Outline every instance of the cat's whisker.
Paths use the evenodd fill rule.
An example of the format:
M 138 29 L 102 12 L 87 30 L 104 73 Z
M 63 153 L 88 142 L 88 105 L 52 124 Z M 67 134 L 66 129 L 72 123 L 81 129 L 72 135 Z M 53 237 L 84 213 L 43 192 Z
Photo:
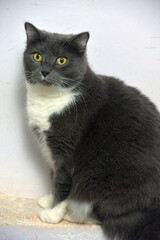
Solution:
M 88 109 L 87 106 L 87 104 L 83 95 L 84 93 L 85 95 L 85 91 L 83 89 L 80 93 L 79 91 L 79 95 L 78 93 L 79 97 L 81 97 L 85 105 L 86 109 Z M 62 85 L 64 88 L 65 86 L 63 84 L 68 85 L 66 86 L 72 87 L 70 84 L 63 81 L 61 81 Z
M 96 99 L 95 99 L 88 94 L 86 90 L 85 92 L 85 87 L 84 89 L 82 84 L 81 83 L 80 90 L 82 93 L 83 94 L 87 96 L 93 101 L 96 103 L 97 103 Z
M 86 109 L 88 109 L 87 106 L 87 104 L 84 97 L 83 96 L 82 92 L 81 94 L 78 95 L 82 98 L 82 99 L 85 105 Z
M 81 96 L 83 96 L 83 94 L 87 95 L 92 101 L 97 102 L 94 98 L 93 100 L 93 97 L 92 97 L 87 93 L 83 87 L 82 83 L 80 87 L 81 87 L 81 92 L 82 92 Z M 72 79 L 62 77 L 60 77 L 61 79 L 75 81 Z M 69 86 L 71 86 L 70 83 L 69 83 L 65 81 L 66 82 L 62 81 L 63 82 L 65 82 L 63 83 Z M 83 97 L 83 99 L 84 99 L 84 98 Z
M 66 82 L 62 81 L 60 82 L 64 85 L 62 86 L 65 87 L 65 85 L 70 88 L 72 88 L 74 87 L 70 84 Z
M 71 96 L 73 105 L 74 106 L 75 116 L 75 125 L 77 121 L 77 106 L 75 98 L 74 99 L 72 95 L 68 90 L 65 86 L 64 86 L 62 82 L 61 81 L 62 88 L 63 86 L 66 92 L 67 90 L 67 93 Z
M 63 77 L 59 77 L 62 79 L 72 81 L 74 82 L 76 80 L 72 79 Z

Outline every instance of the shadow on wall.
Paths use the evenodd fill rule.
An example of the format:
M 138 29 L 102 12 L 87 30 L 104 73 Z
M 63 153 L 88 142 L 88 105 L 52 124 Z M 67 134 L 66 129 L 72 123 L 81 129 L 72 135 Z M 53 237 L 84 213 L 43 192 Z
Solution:
M 27 157 L 26 155 L 25 159 L 31 161 L 31 164 L 33 164 L 33 169 L 36 171 L 42 180 L 43 184 L 45 187 L 47 192 L 49 193 L 51 188 L 50 171 L 50 170 L 44 159 L 39 146 L 35 139 L 34 138 L 28 125 L 26 106 L 26 94 L 25 79 L 25 75 L 23 69 L 23 65 L 21 64 L 20 68 L 21 66 L 22 71 L 19 72 L 18 81 L 17 80 L 16 91 L 17 101 L 16 101 L 19 107 L 19 116 L 21 120 L 22 125 L 21 123 L 20 129 L 21 128 L 22 139 L 25 151 L 26 154 L 27 152 Z M 35 173 L 36 177 L 37 175 L 35 171 Z

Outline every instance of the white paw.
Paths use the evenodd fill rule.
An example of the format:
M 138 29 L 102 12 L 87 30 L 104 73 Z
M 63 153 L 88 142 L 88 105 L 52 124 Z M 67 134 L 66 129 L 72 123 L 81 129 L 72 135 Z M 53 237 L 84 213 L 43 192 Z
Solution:
M 41 198 L 40 198 L 38 202 L 41 207 L 44 208 L 52 208 L 53 204 L 53 195 L 51 194 L 47 195 L 46 195 Z
M 43 222 L 52 223 L 56 223 L 60 222 L 63 218 L 64 215 L 66 211 L 67 204 L 66 202 L 62 202 L 52 209 L 45 209 L 40 213 L 40 217 Z
M 40 213 L 40 217 L 43 222 L 52 223 L 57 223 L 61 221 L 62 219 L 61 215 L 60 215 L 56 213 L 54 213 L 53 209 L 45 209 Z

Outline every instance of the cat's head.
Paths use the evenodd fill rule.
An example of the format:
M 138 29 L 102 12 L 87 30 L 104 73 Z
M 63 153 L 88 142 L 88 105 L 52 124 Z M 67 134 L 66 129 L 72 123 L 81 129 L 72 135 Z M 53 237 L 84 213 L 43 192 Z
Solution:
M 26 77 L 27 81 L 33 84 L 39 83 L 45 85 L 52 86 L 58 86 L 67 88 L 76 86 L 81 80 L 85 74 L 87 69 L 86 48 L 87 42 L 89 38 L 89 33 L 87 32 L 81 33 L 77 35 L 66 35 L 51 33 L 37 29 L 36 27 L 29 23 L 25 23 L 25 28 L 27 36 L 27 45 L 26 49 L 24 53 L 24 62 Z

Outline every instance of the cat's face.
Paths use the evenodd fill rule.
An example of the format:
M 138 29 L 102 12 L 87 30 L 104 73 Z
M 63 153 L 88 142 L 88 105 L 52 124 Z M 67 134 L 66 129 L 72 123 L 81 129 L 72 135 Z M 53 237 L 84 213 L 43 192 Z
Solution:
M 85 51 L 87 42 L 89 37 L 89 33 L 87 32 L 76 35 L 65 35 L 50 33 L 43 31 L 39 30 L 29 23 L 25 23 L 25 27 L 27 36 L 27 45 L 26 49 L 24 53 L 24 63 L 27 81 L 33 84 L 39 83 L 45 85 L 52 86 L 58 86 L 67 88 L 76 86 L 81 80 L 86 73 L 87 65 L 87 61 Z

